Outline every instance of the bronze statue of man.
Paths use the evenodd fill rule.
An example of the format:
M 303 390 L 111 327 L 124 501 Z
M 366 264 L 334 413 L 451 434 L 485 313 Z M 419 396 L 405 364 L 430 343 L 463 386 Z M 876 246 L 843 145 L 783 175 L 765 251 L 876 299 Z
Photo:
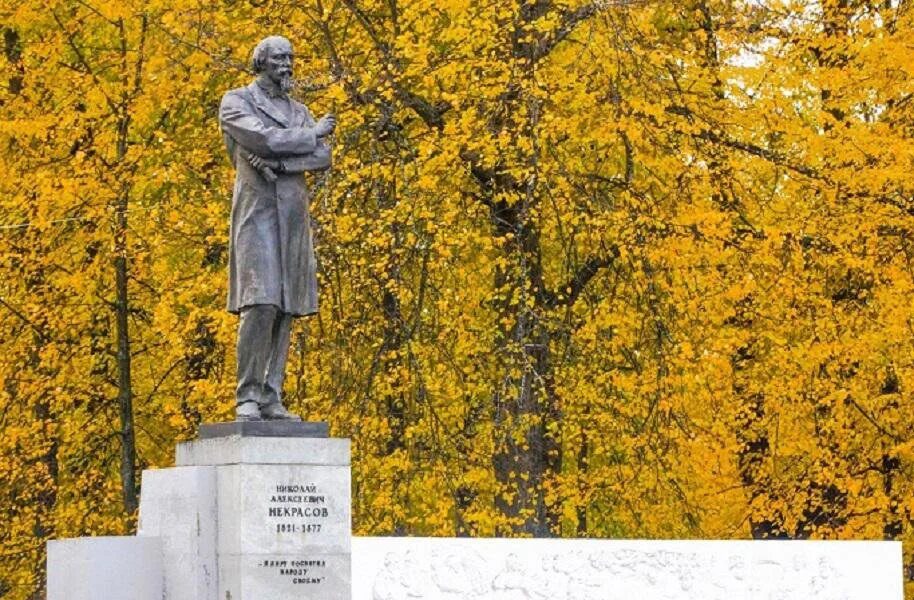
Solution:
M 304 171 L 324 170 L 330 167 L 330 151 L 326 139 L 336 128 L 335 117 L 329 113 L 316 122 L 307 107 L 291 98 L 293 55 L 292 46 L 286 38 L 271 35 L 260 42 L 253 52 L 253 69 L 257 76 L 252 84 L 225 93 L 218 116 L 229 155 L 236 172 L 232 204 L 230 232 L 228 310 L 240 315 L 237 346 L 236 420 L 301 420 L 283 407 L 281 395 L 293 318 L 317 312 L 316 264 L 311 233 L 308 190 L 303 177 Z

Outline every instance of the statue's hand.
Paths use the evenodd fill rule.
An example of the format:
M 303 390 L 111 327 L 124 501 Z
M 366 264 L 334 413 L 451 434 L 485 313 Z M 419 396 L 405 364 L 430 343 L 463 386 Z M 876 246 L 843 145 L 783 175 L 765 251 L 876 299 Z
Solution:
M 334 132 L 337 123 L 335 115 L 328 113 L 318 121 L 315 127 L 315 133 L 317 137 L 324 137 Z
M 279 160 L 268 159 L 252 154 L 248 154 L 248 160 L 254 168 L 260 171 L 267 167 L 275 171 L 279 170 Z

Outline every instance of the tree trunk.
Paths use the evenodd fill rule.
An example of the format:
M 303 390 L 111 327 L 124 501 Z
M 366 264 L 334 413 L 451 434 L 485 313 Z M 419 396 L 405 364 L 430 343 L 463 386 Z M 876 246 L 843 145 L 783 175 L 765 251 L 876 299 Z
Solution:
M 129 328 L 128 266 L 127 255 L 127 212 L 129 201 L 129 186 L 123 184 L 116 200 L 114 242 L 115 296 L 118 390 L 117 400 L 120 422 L 121 452 L 120 471 L 124 509 L 130 518 L 134 515 L 138 507 L 136 472 L 136 452 L 131 371 L 131 354 Z M 130 119 L 124 114 L 119 121 L 117 149 L 118 164 L 122 164 L 127 152 L 127 135 Z
M 735 428 L 740 447 L 737 460 L 741 482 L 748 492 L 750 506 L 760 498 L 768 498 L 772 496 L 771 479 L 766 470 L 766 463 L 770 457 L 770 444 L 765 421 L 765 398 L 762 393 L 750 391 L 748 379 L 752 377 L 748 371 L 751 364 L 756 358 L 756 341 L 752 340 L 738 350 L 731 358 L 733 373 L 733 382 L 732 387 L 740 407 Z M 759 518 L 756 508 L 751 508 L 749 522 L 751 536 L 755 539 L 786 539 L 790 537 L 783 527 L 783 515 L 767 515 Z M 737 316 L 741 321 L 740 325 L 747 327 L 751 326 L 752 320 L 751 313 Z M 752 299 L 747 298 L 740 310 L 751 311 Z
M 496 479 L 502 492 L 496 496 L 496 506 L 500 514 L 509 520 L 509 524 L 498 531 L 498 535 L 519 534 L 543 537 L 552 536 L 558 520 L 546 503 L 544 485 L 549 474 L 558 471 L 558 445 L 547 433 L 547 423 L 557 415 L 554 401 L 550 401 L 551 384 L 550 335 L 540 316 L 545 308 L 542 298 L 542 272 L 539 239 L 534 227 L 522 214 L 521 206 L 496 203 L 492 212 L 494 226 L 510 265 L 496 272 L 496 287 L 500 296 L 498 309 L 500 326 L 499 345 L 495 353 L 503 358 L 505 373 L 495 394 L 495 450 L 493 461 Z M 526 298 L 531 296 L 532 306 L 528 306 Z
M 127 222 L 126 217 L 126 199 L 118 205 L 116 243 L 116 255 L 114 261 L 116 281 L 116 300 L 115 304 L 116 318 L 118 388 L 118 405 L 120 421 L 121 451 L 120 470 L 124 508 L 127 515 L 133 515 L 138 507 L 135 467 L 136 462 L 135 439 L 132 399 L 130 342 L 128 324 L 129 309 L 128 292 L 128 269 L 125 244 Z

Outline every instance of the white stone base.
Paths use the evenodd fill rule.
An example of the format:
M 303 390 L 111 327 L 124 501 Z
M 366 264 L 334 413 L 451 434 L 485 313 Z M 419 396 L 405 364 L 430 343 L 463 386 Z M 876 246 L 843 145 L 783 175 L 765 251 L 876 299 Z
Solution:
M 176 455 L 177 468 L 144 471 L 138 536 L 161 536 L 164 548 L 166 600 L 351 600 L 351 497 L 349 440 L 328 438 L 230 436 L 179 443 Z
M 532 539 L 403 538 L 353 538 L 353 600 L 816 600 L 903 600 L 901 542 L 733 541 L 683 541 Z
M 218 600 L 216 552 L 217 533 L 216 528 L 217 507 L 216 500 L 216 468 L 209 466 L 179 467 L 144 471 L 137 536 L 160 537 L 163 545 L 165 598 L 172 600 Z
M 47 547 L 47 600 L 163 600 L 163 564 L 161 540 L 154 538 L 126 537 L 85 537 L 49 541 Z

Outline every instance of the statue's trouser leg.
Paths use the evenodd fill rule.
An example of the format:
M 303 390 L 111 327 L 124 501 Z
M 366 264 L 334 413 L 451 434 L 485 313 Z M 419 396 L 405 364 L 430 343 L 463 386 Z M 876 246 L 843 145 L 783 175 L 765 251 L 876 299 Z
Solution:
M 273 321 L 272 334 L 272 345 L 263 392 L 262 406 L 273 403 L 281 403 L 281 396 L 290 342 L 290 335 L 293 318 L 290 314 L 278 311 Z
M 277 318 L 278 308 L 272 305 L 253 305 L 241 309 L 237 342 L 237 375 L 236 402 L 239 404 L 250 401 L 254 401 L 262 405 L 266 371 L 272 349 L 274 323 Z

